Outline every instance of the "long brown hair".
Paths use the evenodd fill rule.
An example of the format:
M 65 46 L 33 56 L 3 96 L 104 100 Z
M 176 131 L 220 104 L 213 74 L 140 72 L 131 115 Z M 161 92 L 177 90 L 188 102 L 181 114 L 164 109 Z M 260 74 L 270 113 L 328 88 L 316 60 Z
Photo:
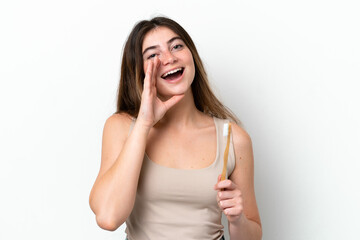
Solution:
M 226 107 L 219 101 L 210 88 L 206 72 L 203 65 L 194 43 L 188 33 L 175 21 L 165 17 L 156 17 L 150 20 L 144 20 L 137 23 L 131 32 L 124 46 L 121 69 L 120 82 L 118 91 L 117 110 L 115 113 L 125 112 L 134 117 L 137 117 L 140 108 L 141 100 L 141 95 L 143 88 L 143 83 L 145 76 L 143 69 L 142 45 L 145 35 L 151 30 L 157 27 L 162 26 L 169 28 L 178 35 L 184 42 L 191 52 L 193 57 L 195 68 L 195 76 L 191 86 L 192 91 L 196 108 L 203 113 L 223 119 L 229 118 L 235 122 L 240 123 L 237 117 Z

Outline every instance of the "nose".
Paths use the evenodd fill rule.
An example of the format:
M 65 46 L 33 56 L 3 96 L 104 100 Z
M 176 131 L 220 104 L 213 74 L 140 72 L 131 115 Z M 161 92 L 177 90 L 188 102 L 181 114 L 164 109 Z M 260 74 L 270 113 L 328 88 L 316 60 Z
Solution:
M 177 58 L 169 51 L 165 51 L 165 53 L 164 51 L 162 55 L 161 53 L 160 60 L 163 65 L 171 64 L 177 61 Z

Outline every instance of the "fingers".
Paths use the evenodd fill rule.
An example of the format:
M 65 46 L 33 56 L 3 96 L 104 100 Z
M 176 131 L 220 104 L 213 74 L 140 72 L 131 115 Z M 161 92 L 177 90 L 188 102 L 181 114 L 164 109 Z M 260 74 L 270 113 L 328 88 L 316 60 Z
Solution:
M 159 61 L 158 57 L 155 57 L 153 61 L 151 61 L 153 65 L 152 66 L 151 84 L 151 86 L 156 86 L 157 71 L 159 66 L 160 61 Z
M 158 57 L 155 57 L 154 60 L 150 61 L 149 62 L 147 65 L 146 70 L 144 82 L 144 90 L 146 86 L 147 88 L 148 89 L 151 87 L 155 86 L 156 82 L 157 72 L 160 61 L 159 61 Z
M 221 190 L 223 189 L 228 190 L 232 190 L 236 189 L 237 186 L 230 180 L 229 179 L 225 179 L 227 180 L 219 181 L 216 185 L 215 183 L 214 189 L 217 190 Z
M 219 202 L 219 207 L 223 210 L 230 208 L 235 208 L 243 210 L 242 209 L 242 199 L 240 198 L 231 198 L 233 199 L 221 200 Z
M 218 178 L 218 182 L 215 184 L 214 189 L 218 191 L 216 198 L 219 206 L 226 216 L 228 216 L 228 219 L 232 221 L 235 220 L 232 218 L 238 218 L 241 214 L 243 210 L 243 200 L 241 192 L 237 187 L 232 181 L 228 179 L 221 181 L 221 175 L 219 175 Z
M 234 206 L 236 207 L 227 208 L 223 210 L 224 214 L 227 216 L 240 216 L 242 214 L 243 210 L 242 206 Z
M 237 190 L 229 191 L 219 191 L 217 195 L 219 200 L 220 202 L 220 200 L 224 200 L 234 198 L 241 198 L 242 196 L 242 195 L 240 190 L 236 189 Z
M 243 211 L 243 200 L 240 189 L 237 189 L 237 188 L 233 190 L 219 191 L 217 195 L 217 201 L 219 206 L 224 213 L 228 218 L 229 221 L 234 221 L 239 218 Z
M 144 81 L 144 85 L 143 90 L 146 90 L 148 92 L 150 89 L 152 74 L 153 70 L 152 71 L 153 67 L 153 63 L 152 61 L 147 65 Z
M 221 209 L 224 213 L 225 215 L 230 216 L 240 216 L 240 215 L 243 211 L 243 200 L 241 197 L 237 197 L 226 199 L 222 199 L 222 198 L 218 196 L 219 202 L 218 200 L 218 204 Z

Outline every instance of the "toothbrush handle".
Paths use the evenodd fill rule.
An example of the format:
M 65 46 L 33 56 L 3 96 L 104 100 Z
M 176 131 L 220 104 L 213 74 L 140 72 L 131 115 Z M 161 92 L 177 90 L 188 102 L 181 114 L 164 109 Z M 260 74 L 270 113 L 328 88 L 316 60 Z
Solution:
M 226 179 L 226 175 L 227 165 L 229 149 L 230 141 L 231 126 L 230 122 L 229 124 L 227 136 L 227 143 L 224 154 L 224 161 L 223 170 L 221 176 L 221 181 Z

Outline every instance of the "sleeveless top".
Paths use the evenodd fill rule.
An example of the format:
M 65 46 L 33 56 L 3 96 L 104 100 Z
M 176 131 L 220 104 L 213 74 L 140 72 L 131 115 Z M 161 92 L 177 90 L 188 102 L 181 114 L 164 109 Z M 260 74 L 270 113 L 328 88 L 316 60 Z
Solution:
M 216 199 L 217 191 L 213 188 L 217 181 L 218 176 L 222 173 L 223 165 L 223 158 L 227 140 L 223 135 L 223 126 L 228 120 L 221 119 L 213 117 L 216 129 L 217 143 L 217 151 L 215 160 L 210 166 L 199 169 L 184 169 L 172 168 L 160 165 L 150 160 L 145 152 L 143 162 L 140 174 L 135 202 L 132 212 L 125 222 L 127 227 L 125 231 L 129 240 L 211 240 L 220 240 L 224 233 L 221 218 L 222 212 L 217 203 Z M 227 167 L 227 174 L 226 178 L 231 174 L 235 166 L 235 157 L 233 143 L 231 134 L 229 153 Z M 134 119 L 129 130 L 131 131 L 134 124 Z

